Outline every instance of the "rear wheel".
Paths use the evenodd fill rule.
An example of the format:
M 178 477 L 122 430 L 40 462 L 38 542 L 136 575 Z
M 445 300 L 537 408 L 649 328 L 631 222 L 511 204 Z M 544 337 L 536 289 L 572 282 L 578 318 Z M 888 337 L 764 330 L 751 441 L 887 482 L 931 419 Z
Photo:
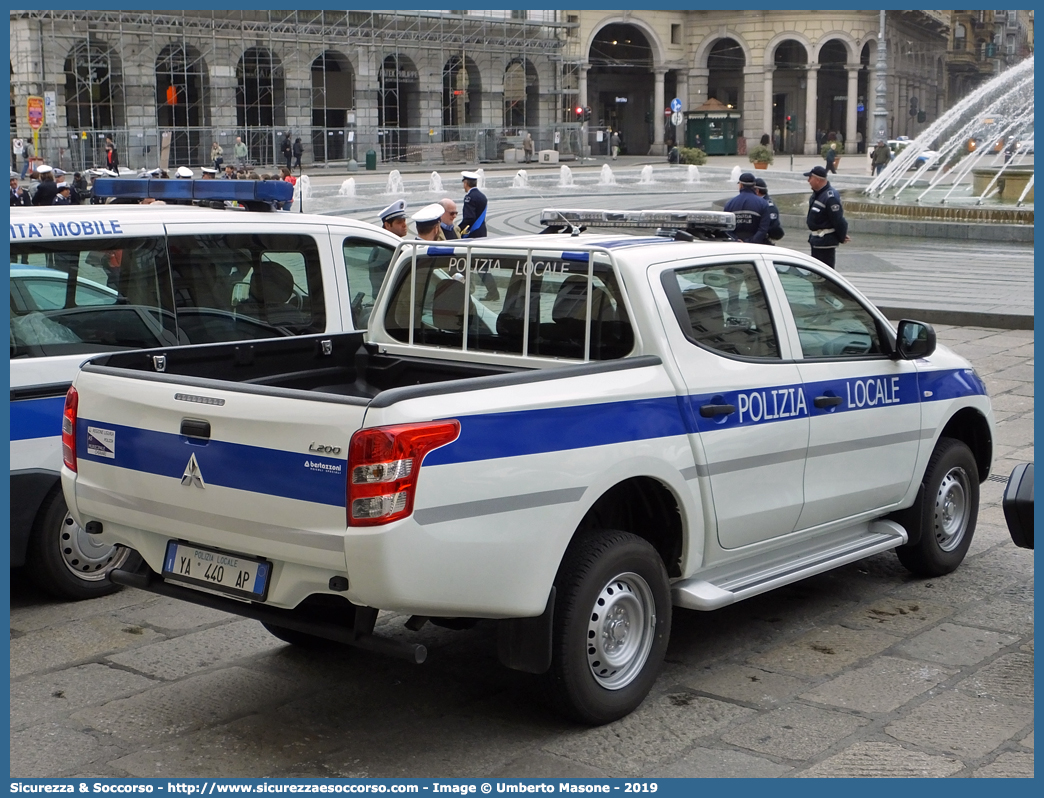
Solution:
M 900 547 L 895 551 L 901 563 L 909 570 L 917 575 L 929 577 L 940 576 L 954 571 L 962 562 L 971 544 L 976 524 L 979 500 L 979 477 L 975 458 L 968 446 L 961 441 L 950 438 L 941 438 L 929 461 L 922 484 L 922 489 L 917 503 L 904 513 L 901 520 L 906 524 L 917 525 L 921 533 L 918 542 Z
M 68 510 L 60 487 L 49 496 L 33 528 L 26 560 L 27 574 L 42 590 L 58 598 L 73 600 L 83 600 L 113 593 L 121 588 L 109 580 L 109 574 L 116 569 L 136 569 L 140 564 L 141 558 L 133 549 L 102 542 L 95 536 L 88 535 L 74 520 Z
M 666 651 L 671 626 L 671 609 L 668 577 L 661 558 L 648 542 L 632 534 L 616 531 L 587 533 L 570 545 L 555 582 L 557 590 L 552 647 L 552 665 L 546 677 L 551 699 L 559 711 L 577 721 L 590 724 L 605 724 L 628 714 L 641 704 L 655 682 Z

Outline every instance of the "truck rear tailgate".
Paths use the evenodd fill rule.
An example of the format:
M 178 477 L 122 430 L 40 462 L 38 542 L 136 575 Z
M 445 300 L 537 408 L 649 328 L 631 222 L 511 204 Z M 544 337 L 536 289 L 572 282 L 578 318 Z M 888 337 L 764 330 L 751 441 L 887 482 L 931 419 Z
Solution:
M 157 571 L 164 537 L 213 546 L 243 554 L 340 570 L 345 568 L 347 452 L 351 435 L 362 425 L 366 400 L 249 386 L 224 391 L 203 380 L 172 380 L 87 366 L 77 378 L 78 406 L 76 443 L 78 466 L 73 497 L 66 495 L 81 521 L 100 520 L 120 538 L 130 530 L 148 530 L 159 535 L 135 545 Z

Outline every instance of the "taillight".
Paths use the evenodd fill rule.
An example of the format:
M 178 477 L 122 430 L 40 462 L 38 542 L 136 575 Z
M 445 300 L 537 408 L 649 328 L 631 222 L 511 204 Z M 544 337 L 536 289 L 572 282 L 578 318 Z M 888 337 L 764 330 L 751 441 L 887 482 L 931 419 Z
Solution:
M 384 524 L 409 516 L 412 512 L 418 474 L 423 457 L 432 450 L 456 440 L 460 430 L 459 421 L 450 421 L 397 425 L 359 430 L 351 438 L 348 457 L 349 473 L 347 493 L 347 521 L 349 526 L 371 526 Z
M 78 404 L 78 393 L 74 387 L 70 387 L 66 394 L 62 423 L 62 444 L 63 460 L 66 467 L 73 471 L 77 471 L 76 440 L 76 427 Z

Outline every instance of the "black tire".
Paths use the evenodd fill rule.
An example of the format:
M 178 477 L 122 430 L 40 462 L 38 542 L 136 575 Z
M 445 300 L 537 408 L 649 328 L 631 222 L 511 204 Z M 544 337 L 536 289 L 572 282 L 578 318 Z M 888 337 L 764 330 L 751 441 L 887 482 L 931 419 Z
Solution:
M 84 600 L 113 593 L 122 588 L 109 580 L 108 574 L 118 568 L 134 570 L 140 566 L 141 558 L 134 550 L 121 546 L 103 543 L 93 536 L 89 536 L 73 519 L 69 513 L 60 485 L 45 501 L 32 530 L 26 560 L 26 573 L 39 588 L 57 598 L 69 600 Z
M 311 650 L 324 650 L 336 648 L 346 649 L 350 647 L 322 637 L 292 629 L 264 622 L 261 622 L 265 629 L 279 640 L 299 648 Z
M 895 550 L 902 565 L 915 574 L 926 577 L 935 577 L 951 573 L 961 564 L 970 546 L 975 529 L 979 503 L 979 476 L 976 461 L 969 447 L 961 441 L 950 438 L 941 438 L 932 454 L 925 472 L 919 497 L 913 507 L 898 516 L 913 537 L 919 529 L 920 535 L 918 542 L 899 547 Z
M 669 640 L 672 611 L 668 578 L 662 559 L 648 542 L 632 534 L 619 531 L 593 531 L 582 535 L 570 545 L 556 578 L 557 597 L 554 612 L 551 667 L 545 677 L 549 697 L 556 710 L 578 722 L 597 726 L 624 717 L 643 702 L 659 674 Z

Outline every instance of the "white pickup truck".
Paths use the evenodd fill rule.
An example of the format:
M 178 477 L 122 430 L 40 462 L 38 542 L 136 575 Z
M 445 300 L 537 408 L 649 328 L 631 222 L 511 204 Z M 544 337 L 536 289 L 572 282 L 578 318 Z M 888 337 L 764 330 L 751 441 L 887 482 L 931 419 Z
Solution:
M 655 681 L 668 641 L 673 606 L 707 611 L 891 548 L 915 574 L 943 575 L 961 564 L 975 529 L 980 482 L 989 474 L 995 425 L 984 384 L 968 362 L 940 346 L 928 324 L 903 320 L 896 329 L 839 274 L 804 255 L 777 247 L 695 239 L 709 228 L 728 228 L 731 213 L 545 211 L 550 234 L 465 242 L 405 243 L 377 300 L 368 331 L 109 354 L 93 358 L 79 373 L 65 403 L 63 484 L 71 512 L 88 532 L 139 551 L 147 568 L 113 572 L 113 580 L 260 620 L 279 638 L 302 646 L 327 639 L 424 660 L 424 647 L 373 635 L 378 609 L 408 614 L 408 630 L 432 622 L 458 628 L 475 619 L 497 619 L 499 656 L 507 666 L 544 675 L 556 708 L 583 723 L 607 723 L 638 707 Z M 501 298 L 490 303 L 471 296 L 483 273 L 494 275 Z M 656 237 L 593 232 L 598 226 L 660 226 Z

